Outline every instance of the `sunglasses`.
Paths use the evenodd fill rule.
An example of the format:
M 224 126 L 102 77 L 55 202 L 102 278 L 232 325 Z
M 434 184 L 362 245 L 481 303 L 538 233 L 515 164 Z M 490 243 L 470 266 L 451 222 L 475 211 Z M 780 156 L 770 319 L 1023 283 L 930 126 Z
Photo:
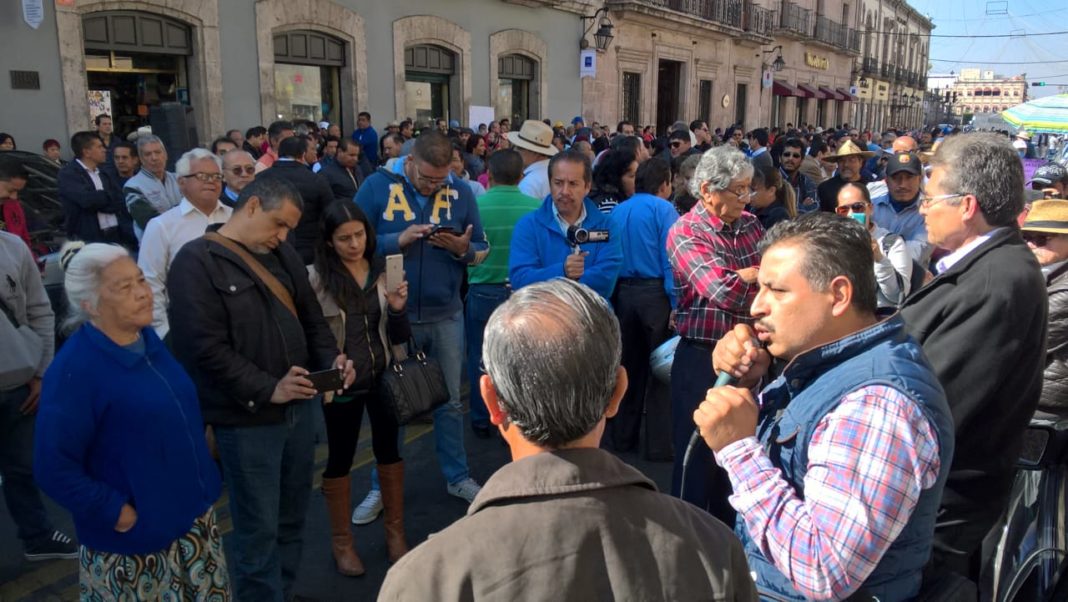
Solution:
M 678 148 L 682 146 L 682 142 L 680 141 L 670 142 L 670 147 L 673 148 Z
M 803 156 L 799 153 L 793 153 L 785 152 L 781 154 L 782 158 L 800 158 Z
M 1020 233 L 1025 242 L 1032 244 L 1037 247 L 1045 247 L 1048 241 L 1057 236 L 1054 234 L 1023 231 Z
M 255 175 L 255 165 L 247 165 L 245 166 L 236 166 L 230 169 L 232 174 L 236 176 L 241 176 L 243 172 L 246 175 Z
M 839 206 L 835 208 L 836 213 L 843 216 L 852 213 L 862 213 L 866 211 L 868 203 L 864 202 L 851 203 L 853 204 Z

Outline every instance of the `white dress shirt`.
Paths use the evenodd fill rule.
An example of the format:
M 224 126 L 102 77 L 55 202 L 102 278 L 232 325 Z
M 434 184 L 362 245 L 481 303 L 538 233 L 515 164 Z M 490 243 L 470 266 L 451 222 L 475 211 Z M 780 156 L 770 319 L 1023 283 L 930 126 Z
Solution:
M 118 226 L 118 222 L 117 218 L 114 214 L 99 212 L 97 213 L 98 223 L 101 231 L 107 230 Z M 99 168 L 89 169 L 79 158 L 75 161 L 87 172 L 97 191 L 103 191 L 104 187 L 100 173 Z
M 938 274 L 942 274 L 953 266 L 982 244 L 994 236 L 1001 228 L 996 228 L 984 234 L 977 236 L 975 239 L 948 255 L 937 261 L 936 266 Z
M 166 288 L 166 279 L 170 264 L 178 252 L 186 243 L 203 235 L 209 225 L 227 222 L 233 210 L 217 200 L 214 209 L 210 214 L 204 214 L 186 199 L 182 198 L 179 204 L 151 220 L 147 225 L 141 242 L 138 264 L 153 292 L 153 327 L 161 338 L 165 337 L 169 331 L 167 312 L 168 300 Z
M 539 200 L 543 200 L 551 193 L 549 182 L 548 166 L 550 161 L 547 157 L 546 159 L 536 162 L 527 167 L 523 172 L 524 176 L 519 184 L 520 191 L 527 195 Z

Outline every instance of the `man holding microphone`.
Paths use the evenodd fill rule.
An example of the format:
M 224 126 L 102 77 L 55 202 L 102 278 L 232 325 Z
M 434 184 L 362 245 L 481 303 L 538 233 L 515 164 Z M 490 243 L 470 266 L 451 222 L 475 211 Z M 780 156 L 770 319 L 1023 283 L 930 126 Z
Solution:
M 739 516 L 736 527 L 760 591 L 782 600 L 843 599 L 857 594 L 862 599 L 901 600 L 917 597 L 932 545 L 935 520 L 954 447 L 953 425 L 945 395 L 918 343 L 907 335 L 900 315 L 879 323 L 876 317 L 876 292 L 870 235 L 854 220 L 818 212 L 773 227 L 763 241 L 758 291 L 751 308 L 755 325 L 739 324 L 718 342 L 713 354 L 713 369 L 730 374 L 738 385 L 712 388 L 693 415 L 702 437 L 728 475 L 734 492 L 729 501 Z M 787 362 L 780 375 L 772 381 L 768 375 L 771 356 Z M 762 382 L 767 383 L 757 396 L 753 392 Z

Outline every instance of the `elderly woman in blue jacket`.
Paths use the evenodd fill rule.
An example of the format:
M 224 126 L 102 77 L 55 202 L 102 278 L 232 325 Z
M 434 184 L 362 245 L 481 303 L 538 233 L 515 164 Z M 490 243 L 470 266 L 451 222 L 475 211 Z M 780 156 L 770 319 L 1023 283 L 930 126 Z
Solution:
M 35 437 L 35 476 L 42 490 L 71 511 L 81 546 L 80 565 L 82 600 L 157 599 L 165 593 L 178 599 L 229 600 L 230 590 L 221 539 L 211 504 L 220 496 L 220 476 L 208 450 L 194 385 L 152 329 L 152 293 L 139 268 L 123 248 L 115 245 L 70 243 L 62 250 L 66 290 L 72 314 L 70 324 L 77 327 L 44 376 Z

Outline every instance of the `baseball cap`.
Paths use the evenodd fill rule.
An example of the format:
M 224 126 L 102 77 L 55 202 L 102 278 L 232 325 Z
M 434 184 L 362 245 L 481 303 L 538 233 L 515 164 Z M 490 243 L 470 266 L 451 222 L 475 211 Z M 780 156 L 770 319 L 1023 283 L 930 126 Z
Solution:
M 914 155 L 907 153 L 899 153 L 891 156 L 888 161 L 886 168 L 886 175 L 889 177 L 897 173 L 904 171 L 917 176 L 922 175 L 922 167 L 919 158 Z
M 1068 171 L 1061 165 L 1054 163 L 1049 163 L 1038 168 L 1034 173 L 1032 177 L 1031 183 L 1046 186 L 1051 186 L 1062 181 L 1068 180 Z
M 580 116 L 575 116 L 572 121 L 572 125 L 574 125 L 578 123 L 585 123 L 583 118 Z

